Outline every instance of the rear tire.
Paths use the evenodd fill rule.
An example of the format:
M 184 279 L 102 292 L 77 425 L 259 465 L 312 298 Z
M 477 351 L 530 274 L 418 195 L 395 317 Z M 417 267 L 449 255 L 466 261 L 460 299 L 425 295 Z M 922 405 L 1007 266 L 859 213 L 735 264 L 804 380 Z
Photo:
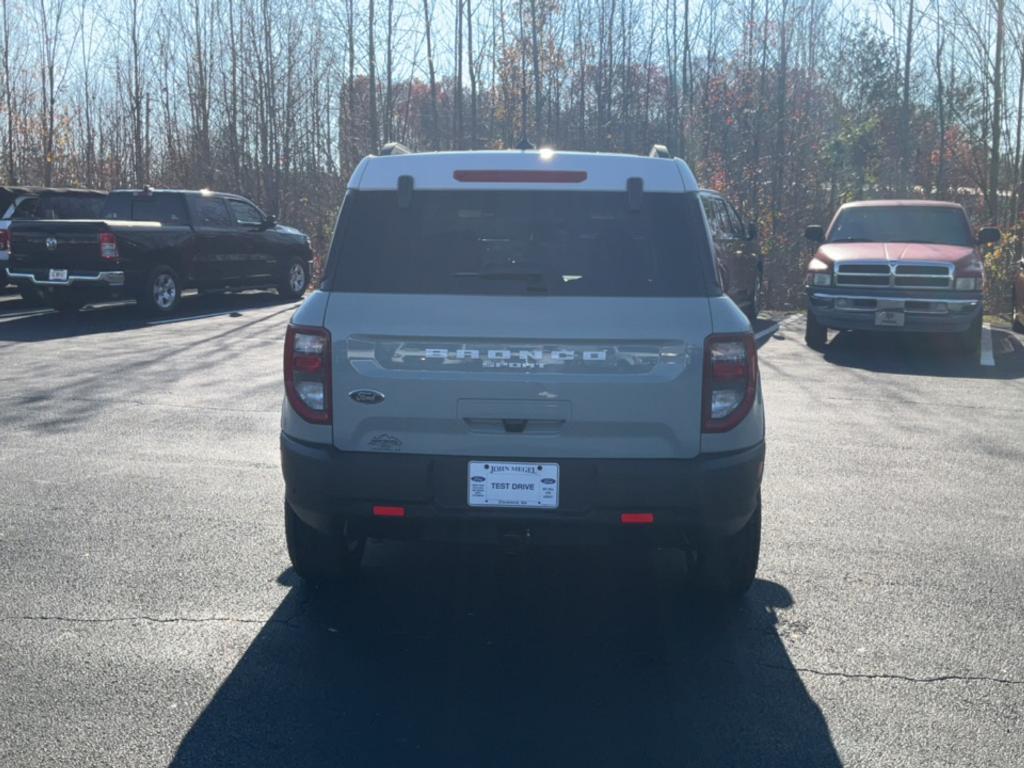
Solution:
M 698 549 L 696 577 L 698 588 L 703 595 L 721 601 L 734 601 L 742 597 L 753 583 L 758 566 L 761 536 L 761 502 L 759 493 L 755 511 L 743 528 L 733 535 L 707 541 Z
M 158 265 L 151 269 L 139 287 L 136 297 L 137 304 L 148 314 L 160 316 L 172 314 L 177 308 L 180 302 L 182 287 L 178 273 L 171 267 L 167 265 Z
M 295 571 L 311 586 L 344 586 L 352 583 L 357 576 L 365 550 L 365 538 L 354 538 L 344 534 L 331 535 L 316 530 L 302 521 L 286 501 L 285 503 L 285 530 L 288 553 Z
M 748 319 L 752 324 L 757 320 L 760 310 L 759 296 L 761 287 L 761 279 L 757 278 L 755 282 L 751 299 L 744 312 Z
M 44 294 L 43 300 L 47 306 L 61 313 L 75 313 L 85 306 L 86 302 L 80 297 L 69 291 L 54 291 L 56 292 Z
M 31 285 L 19 284 L 18 289 L 23 302 L 30 306 L 39 306 L 43 305 L 43 297 L 38 289 Z
M 828 328 L 817 320 L 812 311 L 808 308 L 807 312 L 805 336 L 805 341 L 808 347 L 816 351 L 823 351 L 827 344 L 827 336 Z
M 276 288 L 278 294 L 284 301 L 292 301 L 301 298 L 305 293 L 309 285 L 309 267 L 306 262 L 298 258 L 293 258 L 287 265 L 286 269 Z

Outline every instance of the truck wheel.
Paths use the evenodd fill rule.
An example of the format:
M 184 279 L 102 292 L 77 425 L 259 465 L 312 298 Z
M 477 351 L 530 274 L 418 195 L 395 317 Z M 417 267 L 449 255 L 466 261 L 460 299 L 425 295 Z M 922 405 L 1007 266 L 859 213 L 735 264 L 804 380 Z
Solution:
M 40 291 L 34 286 L 25 284 L 21 284 L 17 286 L 23 302 L 30 306 L 39 306 L 43 304 L 43 298 Z
M 158 265 L 149 272 L 138 291 L 137 302 L 147 313 L 158 315 L 166 315 L 172 313 L 178 306 L 181 296 L 181 285 L 177 272 L 168 265 Z
M 823 351 L 827 344 L 827 327 L 819 322 L 814 315 L 812 311 L 808 308 L 806 321 L 805 340 L 808 347 L 816 351 Z
M 286 301 L 296 300 L 304 295 L 309 284 L 309 271 L 307 263 L 300 259 L 294 258 L 288 264 L 287 268 L 276 289 L 280 297 Z
M 979 314 L 968 329 L 962 333 L 959 340 L 961 348 L 965 356 L 976 358 L 980 355 L 982 328 L 982 316 Z
M 758 565 L 761 535 L 761 503 L 759 494 L 754 513 L 742 529 L 733 535 L 705 542 L 698 550 L 696 579 L 700 591 L 709 597 L 727 600 L 737 600 L 749 589 L 755 577 Z
M 295 571 L 311 586 L 340 586 L 353 581 L 358 573 L 365 549 L 365 538 L 355 538 L 344 535 L 329 535 L 316 530 L 304 523 L 286 501 L 285 506 L 285 530 L 288 553 Z
M 754 323 L 757 319 L 760 310 L 759 299 L 759 295 L 761 287 L 761 279 L 757 278 L 753 289 L 753 293 L 750 301 L 745 310 L 745 314 L 750 322 Z
M 82 298 L 69 291 L 55 291 L 51 293 L 44 294 L 44 303 L 49 307 L 61 313 L 74 313 L 81 309 L 86 303 Z

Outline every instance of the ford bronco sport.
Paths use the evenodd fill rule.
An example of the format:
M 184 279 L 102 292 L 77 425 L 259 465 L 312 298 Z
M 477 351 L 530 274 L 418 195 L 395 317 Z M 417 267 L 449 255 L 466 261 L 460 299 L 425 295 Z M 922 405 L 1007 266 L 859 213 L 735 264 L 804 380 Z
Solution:
M 687 549 L 700 583 L 714 596 L 739 596 L 753 581 L 760 552 L 760 486 L 765 452 L 763 411 L 755 345 L 749 322 L 716 281 L 710 235 L 694 177 L 685 163 L 654 150 L 650 158 L 544 150 L 396 154 L 366 157 L 355 169 L 342 205 L 322 283 L 296 311 L 287 330 L 284 353 L 285 392 L 280 443 L 286 489 L 284 530 L 295 571 L 312 583 L 349 579 L 359 564 L 367 537 L 490 540 L 511 536 L 536 541 L 606 543 L 621 539 Z

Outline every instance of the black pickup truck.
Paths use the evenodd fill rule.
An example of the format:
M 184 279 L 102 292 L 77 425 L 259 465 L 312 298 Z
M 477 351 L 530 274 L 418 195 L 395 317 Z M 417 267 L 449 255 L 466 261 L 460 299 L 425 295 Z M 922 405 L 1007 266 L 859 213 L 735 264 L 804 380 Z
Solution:
M 273 287 L 286 301 L 301 297 L 309 284 L 312 253 L 308 237 L 297 230 L 279 225 L 244 197 L 213 192 L 144 189 L 113 191 L 107 198 L 98 220 L 25 220 L 11 222 L 9 276 L 20 286 L 37 290 L 48 305 L 63 311 L 75 311 L 89 302 L 132 297 L 146 310 L 157 315 L 173 313 L 185 288 L 214 291 Z

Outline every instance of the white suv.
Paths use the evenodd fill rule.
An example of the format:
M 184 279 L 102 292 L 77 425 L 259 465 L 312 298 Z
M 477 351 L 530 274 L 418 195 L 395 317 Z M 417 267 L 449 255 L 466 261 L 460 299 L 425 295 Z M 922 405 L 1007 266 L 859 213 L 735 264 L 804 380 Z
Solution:
M 541 151 L 397 153 L 364 159 L 352 174 L 321 285 L 294 314 L 286 336 L 281 447 L 286 490 L 285 519 L 289 551 L 296 570 L 310 581 L 336 581 L 353 575 L 368 537 L 491 540 L 508 536 L 538 541 L 593 543 L 623 541 L 685 548 L 693 554 L 699 582 L 716 595 L 740 596 L 753 581 L 758 559 L 761 521 L 760 486 L 765 452 L 764 419 L 755 345 L 748 319 L 720 289 L 696 180 L 685 163 L 656 148 L 650 157 Z

